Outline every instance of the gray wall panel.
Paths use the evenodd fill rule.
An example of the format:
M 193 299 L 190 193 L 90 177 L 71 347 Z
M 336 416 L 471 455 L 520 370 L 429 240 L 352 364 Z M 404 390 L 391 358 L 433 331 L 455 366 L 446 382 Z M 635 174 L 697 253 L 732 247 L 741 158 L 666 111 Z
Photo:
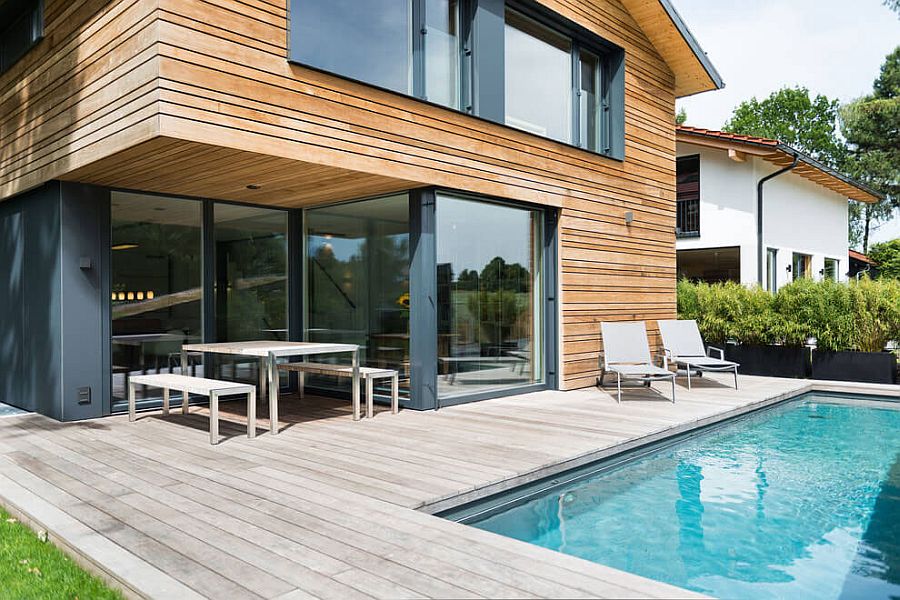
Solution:
M 23 306 L 25 285 L 24 276 L 24 254 L 23 217 L 20 207 L 0 205 L 0 401 L 27 410 L 34 410 L 34 399 L 22 395 L 22 370 L 24 347 L 24 311 Z

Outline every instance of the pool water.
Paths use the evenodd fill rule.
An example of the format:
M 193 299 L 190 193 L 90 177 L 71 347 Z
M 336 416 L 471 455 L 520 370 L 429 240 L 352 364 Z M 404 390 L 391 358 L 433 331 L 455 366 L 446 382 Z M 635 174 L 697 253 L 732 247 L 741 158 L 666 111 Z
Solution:
M 464 522 L 486 530 L 703 593 L 725 598 L 849 598 L 884 599 L 900 597 L 900 403 L 878 402 L 843 403 L 823 395 L 810 396 L 700 434 L 618 466 L 528 498 L 490 516 Z

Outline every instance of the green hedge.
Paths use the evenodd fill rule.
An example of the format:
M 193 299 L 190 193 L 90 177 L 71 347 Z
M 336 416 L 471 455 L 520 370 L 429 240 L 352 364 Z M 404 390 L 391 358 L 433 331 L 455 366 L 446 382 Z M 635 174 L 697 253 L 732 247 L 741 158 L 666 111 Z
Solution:
M 872 352 L 882 351 L 891 340 L 900 340 L 900 281 L 862 278 L 859 282 L 842 283 L 801 279 L 786 286 L 773 295 L 757 287 L 748 287 L 732 282 L 717 284 L 693 283 L 684 279 L 678 283 L 678 318 L 696 320 L 707 343 L 722 344 L 729 339 L 748 344 L 779 344 L 797 346 L 805 344 L 809 338 L 815 338 L 818 348 L 826 350 L 858 350 Z

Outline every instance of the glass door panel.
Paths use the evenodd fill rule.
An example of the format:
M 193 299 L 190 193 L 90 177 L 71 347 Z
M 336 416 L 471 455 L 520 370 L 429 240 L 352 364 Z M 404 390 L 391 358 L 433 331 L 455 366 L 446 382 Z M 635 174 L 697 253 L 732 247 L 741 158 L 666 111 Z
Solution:
M 202 204 L 196 201 L 113 191 L 111 199 L 111 313 L 112 401 L 114 405 L 127 402 L 127 380 L 131 374 L 178 371 L 181 344 L 201 341 L 202 253 L 201 234 Z M 143 400 L 145 390 L 138 388 L 136 397 Z
M 400 397 L 409 396 L 409 201 L 406 195 L 394 196 L 307 210 L 305 215 L 306 231 L 306 339 L 310 341 L 355 343 L 361 345 L 361 365 L 393 369 L 400 373 Z M 309 378 L 311 384 L 330 388 L 347 387 L 347 381 L 321 377 Z M 389 394 L 390 380 L 376 382 L 377 393 Z
M 541 330 L 543 315 L 541 296 L 541 212 L 503 205 L 443 196 L 438 196 L 436 218 L 438 303 L 438 394 L 443 398 L 539 383 L 543 378 Z

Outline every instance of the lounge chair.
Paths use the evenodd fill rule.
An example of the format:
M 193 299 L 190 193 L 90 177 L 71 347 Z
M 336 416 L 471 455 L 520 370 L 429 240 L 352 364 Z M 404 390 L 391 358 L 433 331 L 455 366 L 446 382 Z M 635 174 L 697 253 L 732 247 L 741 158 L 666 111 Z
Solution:
M 644 381 L 646 385 L 655 380 L 672 379 L 672 402 L 675 403 L 675 374 L 662 367 L 653 364 L 649 347 L 644 321 L 635 322 L 602 322 L 601 329 L 604 351 L 601 355 L 601 374 L 598 378 L 598 384 L 603 388 L 606 372 L 615 373 L 617 378 L 617 402 L 621 402 L 621 379 L 626 378 L 638 378 Z
M 705 346 L 695 320 L 660 320 L 658 323 L 667 360 L 675 363 L 677 367 L 684 367 L 687 373 L 688 389 L 691 390 L 691 380 L 692 370 L 701 373 L 705 371 L 718 372 L 733 371 L 735 389 L 738 389 L 738 363 L 724 360 L 724 350 L 710 346 Z M 711 356 L 715 352 L 719 354 L 718 358 Z

